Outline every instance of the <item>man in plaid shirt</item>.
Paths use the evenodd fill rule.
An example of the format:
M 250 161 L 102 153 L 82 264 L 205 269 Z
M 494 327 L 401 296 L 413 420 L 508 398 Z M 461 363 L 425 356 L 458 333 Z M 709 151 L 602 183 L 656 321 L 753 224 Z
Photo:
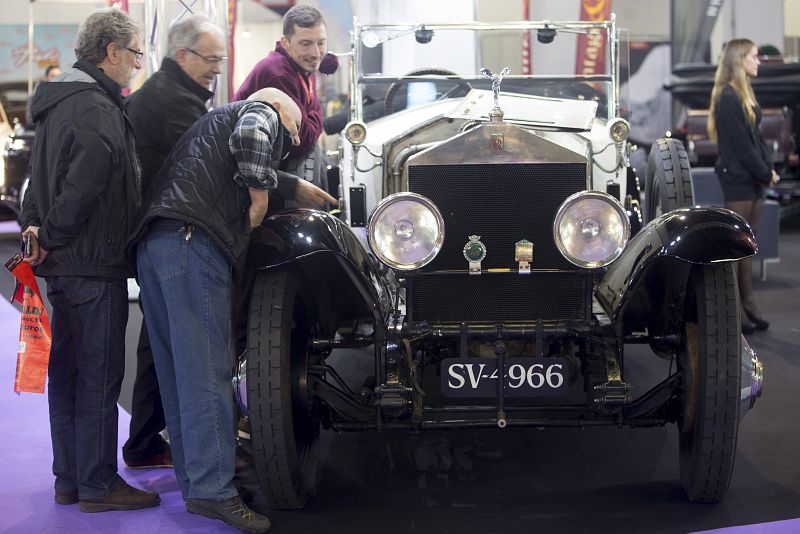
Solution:
M 136 253 L 140 287 L 170 439 L 177 480 L 188 511 L 223 520 L 234 527 L 251 532 L 264 532 L 271 526 L 268 519 L 249 510 L 239 497 L 234 485 L 235 425 L 228 349 L 232 276 L 242 272 L 251 230 L 260 224 L 266 214 L 270 192 L 280 185 L 275 169 L 292 144 L 297 144 L 301 113 L 291 98 L 278 89 L 263 89 L 249 99 L 222 106 L 204 116 L 183 135 L 155 177 L 130 246 Z M 319 204 L 333 200 L 327 193 L 300 179 L 307 194 Z

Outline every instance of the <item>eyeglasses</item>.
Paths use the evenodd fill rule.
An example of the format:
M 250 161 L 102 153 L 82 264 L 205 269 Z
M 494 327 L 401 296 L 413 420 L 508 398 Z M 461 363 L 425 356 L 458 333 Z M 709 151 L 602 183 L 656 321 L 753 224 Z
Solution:
M 127 47 L 122 47 L 125 49 L 133 53 L 137 62 L 141 60 L 144 55 L 144 52 L 134 49 Z
M 195 51 L 187 47 L 186 50 L 204 60 L 206 63 L 214 65 L 219 64 L 227 60 L 227 56 L 206 56 L 202 55 Z

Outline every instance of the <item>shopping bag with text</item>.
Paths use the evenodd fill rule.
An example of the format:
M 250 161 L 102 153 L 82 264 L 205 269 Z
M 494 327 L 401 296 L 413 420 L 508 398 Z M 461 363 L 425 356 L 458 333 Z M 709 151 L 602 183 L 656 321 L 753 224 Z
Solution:
M 23 261 L 21 254 L 17 254 L 5 264 L 17 281 L 12 300 L 22 304 L 22 309 L 16 371 L 14 386 L 14 392 L 44 393 L 52 339 L 51 329 L 46 308 L 30 264 Z

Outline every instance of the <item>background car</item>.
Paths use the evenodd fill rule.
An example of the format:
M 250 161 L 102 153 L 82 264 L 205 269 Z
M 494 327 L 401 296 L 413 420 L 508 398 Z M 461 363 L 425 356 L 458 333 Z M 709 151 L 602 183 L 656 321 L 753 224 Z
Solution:
M 9 82 L 0 84 L 0 159 L 0 218 L 15 219 L 19 217 L 21 189 L 26 178 L 33 133 L 25 128 L 25 122 L 27 102 L 27 82 Z
M 800 63 L 785 63 L 781 60 L 762 58 L 758 77 L 752 79 L 752 86 L 763 113 L 761 131 L 768 146 L 772 151 L 775 168 L 785 178 L 796 179 L 800 162 L 797 150 L 797 124 L 796 111 L 800 101 Z M 682 121 L 675 129 L 677 137 L 685 141 L 691 163 L 695 166 L 712 166 L 716 163 L 717 153 L 716 143 L 709 140 L 706 125 L 710 98 L 716 66 L 707 64 L 676 65 L 671 78 L 665 86 L 687 109 Z

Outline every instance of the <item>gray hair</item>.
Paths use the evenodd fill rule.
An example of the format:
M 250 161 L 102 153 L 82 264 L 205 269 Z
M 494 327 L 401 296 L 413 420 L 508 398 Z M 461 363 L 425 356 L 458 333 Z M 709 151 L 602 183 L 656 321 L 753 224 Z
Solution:
M 313 28 L 320 24 L 324 24 L 324 20 L 320 12 L 315 8 L 311 6 L 298 4 L 289 9 L 284 16 L 283 21 L 283 34 L 288 40 L 295 32 L 295 26 L 303 28 Z
M 220 28 L 203 15 L 195 14 L 173 24 L 169 29 L 167 57 L 175 60 L 178 50 L 182 48 L 187 49 L 193 47 L 202 36 L 204 34 L 215 34 L 221 38 L 223 34 Z
M 75 54 L 78 60 L 84 59 L 95 65 L 102 63 L 107 57 L 107 48 L 110 43 L 114 43 L 123 48 L 129 45 L 135 36 L 139 34 L 141 30 L 138 24 L 127 14 L 116 8 L 106 8 L 94 12 L 84 21 L 79 30 L 76 43 Z

